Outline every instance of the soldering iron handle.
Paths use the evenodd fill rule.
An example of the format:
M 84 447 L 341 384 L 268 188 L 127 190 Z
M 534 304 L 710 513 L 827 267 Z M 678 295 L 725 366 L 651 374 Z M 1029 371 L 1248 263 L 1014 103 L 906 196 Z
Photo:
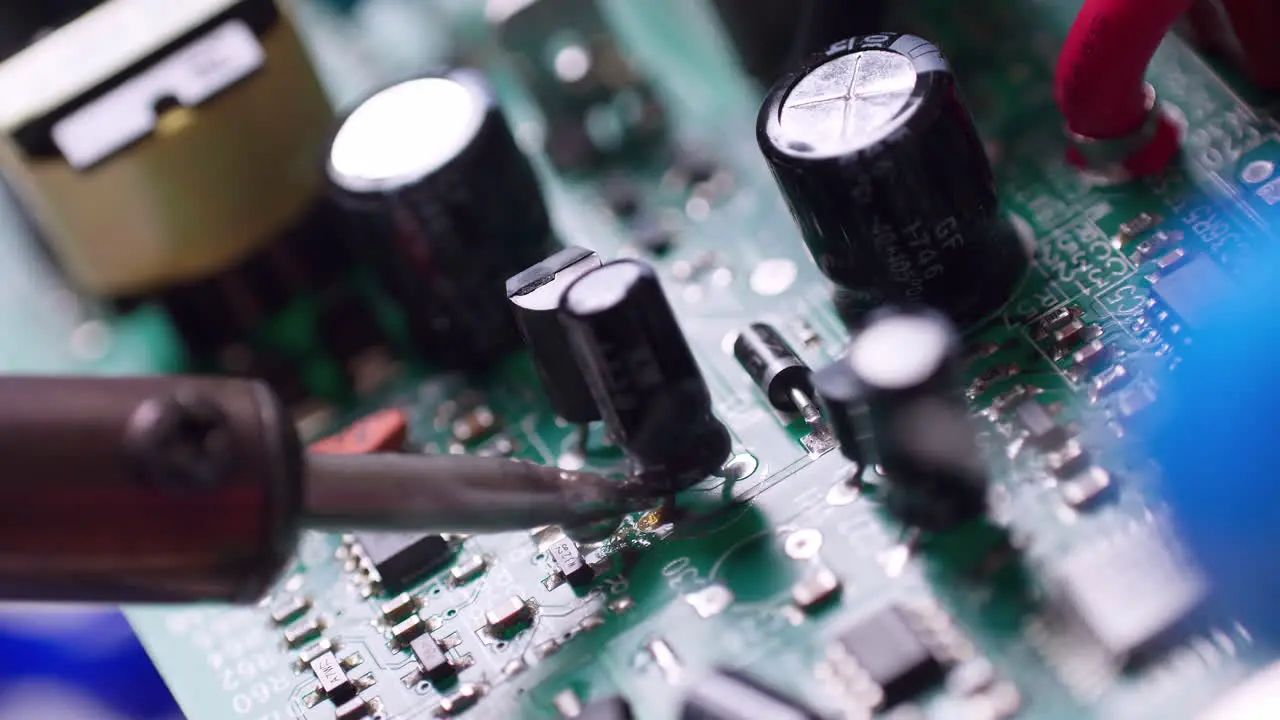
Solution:
M 269 387 L 257 381 L 168 376 L 135 378 L 2 377 L 0 385 L 0 598 L 120 603 L 213 600 L 237 602 L 255 601 L 269 586 L 295 549 L 302 488 L 302 453 L 289 415 Z

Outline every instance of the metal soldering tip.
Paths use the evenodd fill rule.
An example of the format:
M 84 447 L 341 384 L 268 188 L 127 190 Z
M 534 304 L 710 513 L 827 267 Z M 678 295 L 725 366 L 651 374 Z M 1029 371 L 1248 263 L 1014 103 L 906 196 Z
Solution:
M 585 472 L 569 471 L 516 460 L 462 455 L 373 454 L 369 455 L 308 455 L 303 521 L 307 526 L 325 529 L 406 529 L 466 533 L 510 531 L 551 524 L 577 525 L 619 516 L 651 504 L 637 493 L 635 484 Z

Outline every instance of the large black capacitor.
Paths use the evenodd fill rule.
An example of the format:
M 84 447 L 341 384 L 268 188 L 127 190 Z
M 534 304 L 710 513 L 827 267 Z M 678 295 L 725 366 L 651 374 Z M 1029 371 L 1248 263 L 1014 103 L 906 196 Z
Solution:
M 942 314 L 929 310 L 910 311 L 886 308 L 870 315 L 866 327 L 856 335 L 842 360 L 864 392 L 875 455 L 887 475 L 886 506 L 905 523 L 939 530 L 984 513 L 986 506 L 987 475 L 960 386 L 960 344 L 953 326 Z
M 996 195 L 991 167 L 950 68 L 938 49 L 915 35 L 881 34 L 847 39 L 808 59 L 799 70 L 777 83 L 764 102 L 758 121 L 758 142 L 820 269 L 839 286 L 838 306 L 848 321 L 885 303 L 934 306 L 965 325 L 996 311 L 1009 297 L 1028 266 L 1027 252 L 1012 233 L 998 231 Z
M 572 285 L 561 302 L 561 313 L 579 362 L 613 439 L 625 450 L 636 465 L 639 477 L 656 492 L 676 492 L 702 480 L 722 466 L 732 448 L 728 432 L 713 413 L 710 391 L 652 268 L 636 260 L 619 260 L 587 273 Z
M 811 53 L 822 51 L 838 40 L 879 30 L 888 0 L 711 0 L 744 68 L 754 78 L 769 85 Z
M 559 318 L 558 311 L 565 292 L 578 278 L 602 265 L 598 254 L 580 247 L 567 247 L 556 254 L 512 277 L 507 282 L 507 293 L 518 325 L 530 351 L 544 388 L 555 412 L 567 421 L 580 424 L 599 420 L 601 415 L 571 348 L 566 328 Z
M 399 302 L 417 345 L 431 360 L 468 367 L 490 361 L 520 341 L 503 290 L 507 278 L 552 254 L 557 247 L 534 170 L 519 149 L 490 87 L 478 72 L 463 69 L 441 76 L 408 80 L 379 91 L 357 106 L 340 124 L 329 146 L 326 171 L 337 200 L 350 212 L 352 242 L 387 291 Z

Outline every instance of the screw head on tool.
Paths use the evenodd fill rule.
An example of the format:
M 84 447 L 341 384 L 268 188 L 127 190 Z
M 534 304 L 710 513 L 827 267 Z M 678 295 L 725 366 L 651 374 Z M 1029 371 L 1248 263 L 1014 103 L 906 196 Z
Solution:
M 205 396 L 191 393 L 147 399 L 136 409 L 130 419 L 126 433 L 126 445 L 136 464 L 142 480 L 151 486 L 178 491 L 211 489 L 218 486 L 231 470 L 235 459 L 235 447 L 229 421 L 225 413 L 217 403 Z

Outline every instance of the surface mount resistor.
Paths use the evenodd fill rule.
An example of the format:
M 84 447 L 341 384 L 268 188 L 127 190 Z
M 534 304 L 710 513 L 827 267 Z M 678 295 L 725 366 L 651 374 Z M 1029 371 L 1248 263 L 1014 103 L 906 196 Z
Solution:
M 814 402 L 814 391 L 810 369 L 772 326 L 755 322 L 740 333 L 734 343 L 733 352 L 735 357 L 775 409 L 791 413 L 800 412 L 807 422 L 817 422 L 821 416 Z

